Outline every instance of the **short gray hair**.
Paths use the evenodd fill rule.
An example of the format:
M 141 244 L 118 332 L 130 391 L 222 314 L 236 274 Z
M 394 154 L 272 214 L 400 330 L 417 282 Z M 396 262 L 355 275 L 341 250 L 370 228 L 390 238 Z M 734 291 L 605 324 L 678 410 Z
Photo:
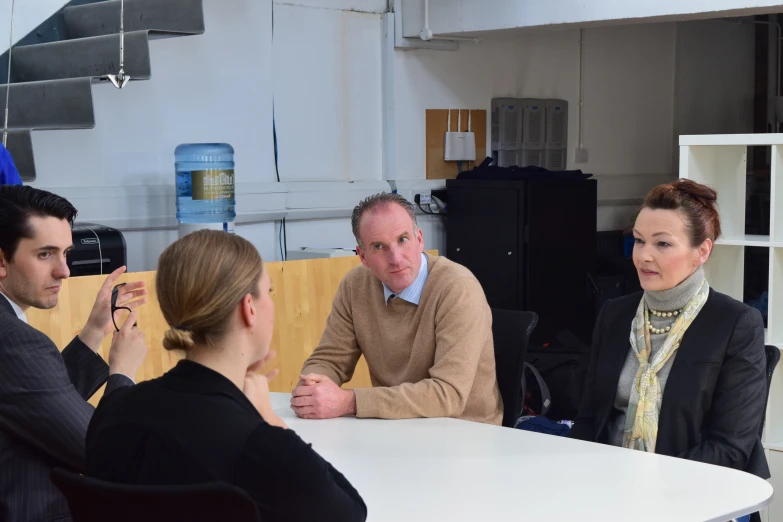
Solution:
M 409 201 L 399 194 L 383 192 L 371 196 L 361 201 L 353 210 L 351 220 L 352 230 L 358 245 L 363 247 L 359 233 L 359 228 L 361 219 L 367 211 L 374 213 L 390 204 L 396 204 L 403 208 L 410 216 L 415 230 L 417 226 L 414 207 Z

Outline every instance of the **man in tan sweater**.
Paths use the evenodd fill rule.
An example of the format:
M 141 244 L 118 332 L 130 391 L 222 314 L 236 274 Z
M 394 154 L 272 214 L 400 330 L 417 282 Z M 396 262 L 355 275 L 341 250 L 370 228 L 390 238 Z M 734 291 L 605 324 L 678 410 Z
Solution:
M 352 225 L 363 267 L 352 269 L 341 282 L 321 341 L 304 365 L 300 382 L 293 392 L 291 404 L 297 415 L 304 418 L 330 418 L 347 415 L 389 419 L 424 417 L 451 417 L 500 425 L 503 408 L 496 377 L 490 310 L 480 284 L 468 269 L 445 258 L 425 255 L 422 233 L 417 226 L 413 206 L 400 195 L 383 193 L 365 199 L 353 210 Z M 366 358 L 373 387 L 345 391 L 339 387 L 350 380 L 360 355 Z

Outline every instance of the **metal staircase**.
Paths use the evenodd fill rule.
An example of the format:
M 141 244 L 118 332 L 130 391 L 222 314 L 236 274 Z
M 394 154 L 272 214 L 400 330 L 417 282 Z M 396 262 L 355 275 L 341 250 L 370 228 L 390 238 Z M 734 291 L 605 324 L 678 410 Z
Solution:
M 13 48 L 10 90 L 8 148 L 24 181 L 33 181 L 36 176 L 31 131 L 36 130 L 56 130 L 95 128 L 92 94 L 93 83 L 109 82 L 107 75 L 119 72 L 120 0 L 93 2 L 89 0 L 74 0 L 24 38 Z M 149 40 L 157 38 L 202 34 L 205 30 L 202 0 L 124 0 L 124 71 L 133 81 L 150 79 L 151 75 Z M 7 51 L 0 59 L 0 100 L 5 100 L 8 83 L 5 78 L 8 55 Z

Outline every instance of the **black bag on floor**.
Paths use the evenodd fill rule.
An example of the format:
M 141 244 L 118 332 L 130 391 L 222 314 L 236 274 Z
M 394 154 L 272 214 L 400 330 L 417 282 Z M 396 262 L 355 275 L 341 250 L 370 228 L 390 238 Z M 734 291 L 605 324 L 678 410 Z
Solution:
M 527 353 L 527 362 L 536 368 L 548 388 L 551 403 L 546 414 L 547 418 L 554 421 L 567 420 L 573 420 L 577 415 L 582 396 L 585 376 L 589 362 L 590 347 L 585 345 L 569 332 L 561 332 L 556 337 L 556 342 L 550 343 L 545 346 L 530 346 Z M 542 396 L 536 379 L 527 379 L 526 386 L 527 398 L 530 404 L 541 404 Z
M 522 416 L 542 416 L 546 417 L 551 404 L 551 398 L 546 384 L 542 376 L 534 366 L 527 362 L 525 362 L 522 376 L 521 393 L 523 405 Z

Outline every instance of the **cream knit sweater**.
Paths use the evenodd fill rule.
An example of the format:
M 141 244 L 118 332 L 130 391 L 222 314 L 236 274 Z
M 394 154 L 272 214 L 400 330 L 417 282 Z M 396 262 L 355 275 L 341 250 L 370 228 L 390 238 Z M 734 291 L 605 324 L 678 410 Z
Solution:
M 350 271 L 341 282 L 321 341 L 304 365 L 302 372 L 322 374 L 340 385 L 350 380 L 360 355 L 365 355 L 373 387 L 356 389 L 357 416 L 391 419 L 422 417 L 452 417 L 500 425 L 503 408 L 496 378 L 491 322 L 491 312 L 480 284 L 468 269 L 445 258 L 427 255 L 429 274 L 418 306 L 397 298 L 385 303 L 382 283 L 366 267 L 360 266 Z

